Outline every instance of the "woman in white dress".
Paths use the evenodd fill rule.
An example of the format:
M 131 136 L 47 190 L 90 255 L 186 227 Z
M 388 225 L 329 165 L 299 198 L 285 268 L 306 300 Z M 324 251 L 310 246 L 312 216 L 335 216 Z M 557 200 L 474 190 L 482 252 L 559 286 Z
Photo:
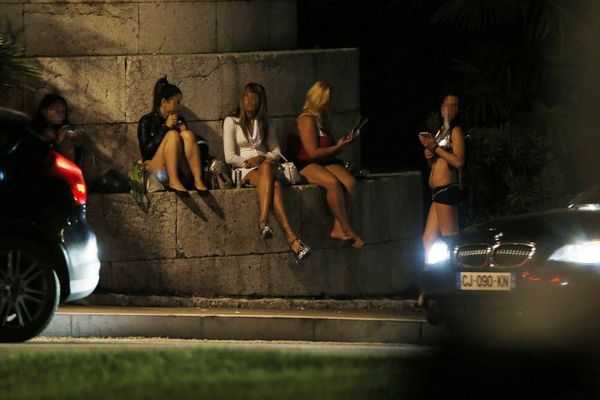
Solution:
M 257 188 L 260 206 L 259 225 L 259 237 L 263 239 L 270 239 L 274 235 L 267 221 L 272 207 L 279 222 L 285 233 L 289 246 L 298 263 L 310 254 L 310 248 L 300 240 L 291 227 L 284 205 L 282 185 L 280 181 L 276 179 L 277 163 L 281 156 L 281 151 L 275 133 L 268 130 L 266 93 L 262 85 L 255 83 L 250 83 L 245 86 L 237 111 L 224 119 L 223 134 L 225 160 L 235 169 L 241 170 L 242 181 Z

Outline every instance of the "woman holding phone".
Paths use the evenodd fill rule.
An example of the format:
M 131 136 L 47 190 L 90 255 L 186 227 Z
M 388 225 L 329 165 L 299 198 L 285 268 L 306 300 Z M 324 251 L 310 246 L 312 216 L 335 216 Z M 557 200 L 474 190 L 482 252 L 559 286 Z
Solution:
M 441 105 L 441 114 L 443 121 L 443 125 L 434 136 L 429 133 L 423 132 L 419 134 L 419 138 L 424 148 L 424 155 L 431 168 L 429 179 L 429 185 L 432 191 L 432 202 L 429 212 L 423 236 L 423 244 L 426 255 L 438 237 L 452 236 L 459 232 L 457 206 L 461 199 L 461 191 L 458 179 L 458 171 L 462 168 L 465 158 L 465 147 L 462 129 L 455 123 L 458 112 L 459 98 L 453 94 L 444 95 Z
M 326 191 L 327 203 L 334 217 L 334 223 L 330 235 L 332 239 L 348 241 L 356 248 L 364 247 L 364 240 L 353 230 L 348 217 L 348 208 L 355 192 L 356 179 L 334 157 L 356 139 L 356 135 L 346 135 L 336 141 L 330 134 L 329 121 L 332 87 L 324 81 L 318 81 L 308 90 L 302 112 L 297 118 L 298 140 L 297 152 L 294 159 L 299 167 L 299 173 L 310 183 L 323 187 Z
M 166 181 L 164 185 L 170 190 L 181 193 L 188 193 L 182 180 L 192 182 L 195 189 L 200 193 L 206 193 L 207 189 L 202 179 L 201 156 L 196 136 L 188 127 L 185 120 L 179 113 L 182 101 L 182 92 L 177 86 L 169 83 L 165 76 L 156 82 L 154 90 L 153 108 L 151 112 L 140 119 L 138 126 L 138 141 L 145 168 L 158 176 L 164 176 L 166 171 Z

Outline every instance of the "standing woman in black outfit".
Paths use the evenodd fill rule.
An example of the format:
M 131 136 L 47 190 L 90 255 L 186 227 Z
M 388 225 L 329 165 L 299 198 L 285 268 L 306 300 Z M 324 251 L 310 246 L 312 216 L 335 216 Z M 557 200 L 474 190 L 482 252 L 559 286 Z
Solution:
M 462 168 L 465 158 L 465 147 L 463 130 L 454 124 L 458 113 L 458 97 L 451 94 L 444 96 L 441 106 L 441 114 L 443 121 L 443 125 L 434 137 L 426 135 L 420 135 L 420 140 L 424 148 L 424 155 L 431 167 L 431 172 L 429 176 L 429 184 L 432 190 L 432 204 L 429 212 L 423 237 L 423 243 L 426 256 L 431 247 L 439 236 L 450 236 L 459 233 L 457 207 L 461 198 L 461 191 L 458 179 L 458 171 Z
M 200 192 L 206 192 L 207 189 L 202 179 L 201 156 L 200 151 L 195 134 L 189 129 L 184 118 L 178 114 L 182 99 L 182 92 L 178 87 L 169 83 L 166 77 L 157 80 L 154 90 L 153 110 L 140 119 L 138 127 L 138 140 L 145 168 L 155 175 L 165 169 L 168 177 L 168 184 L 167 188 L 179 192 L 185 192 L 186 188 L 181 179 L 182 174 L 186 181 L 193 181 L 194 188 Z

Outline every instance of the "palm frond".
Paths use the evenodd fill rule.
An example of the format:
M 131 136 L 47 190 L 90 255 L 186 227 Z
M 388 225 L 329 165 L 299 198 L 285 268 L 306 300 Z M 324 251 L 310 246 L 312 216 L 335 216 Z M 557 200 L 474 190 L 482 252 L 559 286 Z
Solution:
M 0 37 L 0 97 L 8 95 L 10 89 L 24 86 L 28 87 L 34 84 L 40 80 L 40 75 L 37 69 L 31 60 L 22 57 L 22 49 L 7 39 Z
M 497 26 L 514 24 L 522 18 L 523 14 L 523 10 L 519 2 L 512 0 L 452 0 L 443 5 L 432 18 L 431 22 L 434 24 L 444 23 L 459 28 L 475 31 L 481 31 Z

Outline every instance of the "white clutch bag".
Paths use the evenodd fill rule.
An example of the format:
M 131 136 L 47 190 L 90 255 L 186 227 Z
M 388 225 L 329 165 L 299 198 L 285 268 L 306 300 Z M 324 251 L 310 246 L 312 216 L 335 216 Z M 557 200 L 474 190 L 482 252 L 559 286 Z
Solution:
M 286 182 L 293 185 L 301 182 L 301 177 L 296 167 L 293 162 L 289 161 L 282 155 L 281 157 L 286 161 L 282 163 L 279 166 L 280 175 L 283 180 L 288 181 Z

